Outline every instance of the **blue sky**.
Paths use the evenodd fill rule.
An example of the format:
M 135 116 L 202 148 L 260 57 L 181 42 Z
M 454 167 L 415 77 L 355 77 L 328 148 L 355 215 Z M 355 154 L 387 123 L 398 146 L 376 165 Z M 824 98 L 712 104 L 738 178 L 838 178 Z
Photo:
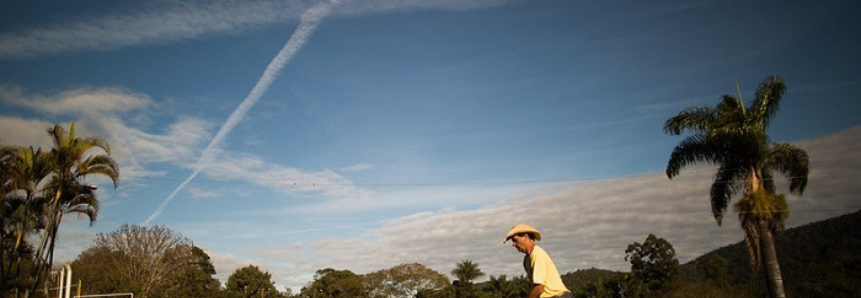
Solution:
M 722 94 L 735 94 L 736 80 L 747 99 L 762 79 L 777 73 L 789 87 L 770 132 L 773 142 L 793 142 L 811 153 L 811 183 L 803 198 L 791 197 L 793 226 L 857 210 L 859 154 L 859 102 L 855 91 L 861 83 L 860 5 L 854 1 L 675 2 L 483 1 L 163 1 L 143 2 L 90 1 L 85 3 L 4 4 L 0 16 L 0 136 L 2 144 L 50 146 L 44 130 L 52 124 L 76 121 L 83 133 L 109 139 L 123 171 L 119 189 L 113 190 L 100 180 L 101 213 L 93 228 L 80 221 L 65 224 L 59 257 L 69 261 L 90 244 L 95 234 L 113 231 L 122 224 L 164 225 L 194 241 L 211 255 L 222 282 L 236 268 L 253 263 L 271 272 L 279 286 L 300 287 L 312 279 L 314 270 L 330 267 L 364 273 L 416 261 L 446 274 L 462 259 L 473 259 L 487 274 L 521 275 L 516 251 L 499 242 L 509 227 L 524 220 L 545 233 L 544 245 L 563 272 L 595 267 L 626 271 L 624 247 L 653 233 L 674 243 L 683 263 L 704 252 L 743 239 L 732 215 L 718 228 L 710 214 L 707 192 L 712 168 L 694 167 L 672 181 L 662 174 L 670 152 L 680 138 L 663 134 L 662 122 L 688 106 L 715 105 Z

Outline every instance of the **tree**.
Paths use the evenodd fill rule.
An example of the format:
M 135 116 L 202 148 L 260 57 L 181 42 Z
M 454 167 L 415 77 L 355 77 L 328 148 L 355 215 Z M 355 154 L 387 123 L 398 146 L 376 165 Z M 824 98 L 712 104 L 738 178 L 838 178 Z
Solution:
M 190 241 L 179 234 L 160 226 L 147 227 L 123 225 L 115 232 L 97 235 L 94 245 L 82 253 L 73 264 L 73 270 L 82 281 L 84 287 L 94 292 L 134 292 L 136 297 L 167 297 L 177 293 L 177 286 L 185 286 L 180 283 L 188 281 L 185 275 L 191 270 L 199 269 L 200 256 L 195 257 Z M 182 292 L 182 297 L 200 297 L 188 292 Z
M 365 286 L 362 278 L 349 270 L 337 270 L 330 268 L 317 270 L 313 281 L 308 286 L 301 288 L 300 297 L 309 298 L 342 298 L 365 297 L 369 297 L 369 293 Z
M 76 214 L 88 216 L 91 224 L 97 219 L 99 206 L 94 187 L 86 183 L 86 178 L 90 175 L 95 174 L 105 176 L 111 180 L 115 189 L 119 179 L 119 170 L 117 164 L 110 156 L 110 145 L 102 139 L 96 137 L 80 138 L 75 135 L 75 123 L 71 121 L 68 133 L 61 125 L 56 125 L 47 131 L 53 142 L 53 146 L 49 154 L 51 170 L 51 177 L 46 189 L 46 202 L 43 206 L 46 220 L 39 243 L 36 248 L 36 277 L 38 282 L 52 265 L 57 236 L 59 231 L 59 227 L 65 214 Z
M 190 248 L 191 252 L 189 260 L 185 261 L 186 266 L 182 266 L 178 272 L 172 276 L 175 278 L 169 282 L 166 291 L 165 297 L 176 297 L 199 298 L 216 297 L 220 292 L 220 281 L 213 276 L 217 273 L 208 254 L 198 247 L 192 245 Z
M 476 294 L 474 290 L 472 281 L 484 275 L 484 274 L 479 268 L 477 263 L 473 263 L 471 260 L 467 259 L 456 264 L 456 268 L 451 271 L 451 274 L 458 278 L 453 284 L 457 298 L 470 298 L 475 296 Z
M 106 176 L 111 180 L 116 188 L 119 177 L 119 169 L 110 155 L 110 146 L 104 140 L 95 137 L 83 138 L 75 136 L 75 124 L 71 122 L 68 133 L 60 124 L 46 130 L 54 143 L 51 151 L 44 151 L 30 147 L 4 146 L 0 151 L 0 159 L 3 163 L 2 174 L 2 187 L 3 201 L 0 208 L 4 238 L 13 233 L 16 239 L 13 249 L 4 249 L 0 251 L 14 253 L 24 240 L 24 236 L 31 233 L 40 233 L 39 242 L 32 246 L 35 251 L 32 255 L 32 273 L 33 281 L 30 291 L 35 291 L 47 274 L 52 265 L 57 236 L 64 215 L 69 214 L 83 215 L 89 218 L 91 223 L 97 219 L 99 203 L 94 191 L 94 187 L 86 183 L 86 178 L 92 174 Z M 4 285 L 11 271 L 1 268 L 4 282 L 0 283 L 0 288 Z M 18 264 L 25 263 L 10 259 L 7 265 L 14 261 Z
M 522 275 L 518 277 L 508 280 L 506 275 L 501 275 L 497 277 L 491 275 L 485 291 L 489 291 L 492 297 L 498 298 L 513 297 L 523 297 L 527 296 L 532 288 L 532 282 Z
M 473 263 L 470 259 L 466 259 L 457 264 L 455 269 L 450 272 L 454 276 L 460 281 L 469 283 L 478 278 L 485 275 L 479 268 L 477 263 Z
M 772 171 L 778 171 L 788 178 L 790 192 L 799 195 L 803 193 L 807 183 L 809 167 L 808 155 L 805 151 L 787 143 L 770 144 L 766 129 L 777 112 L 785 87 L 781 77 L 771 76 L 761 83 L 750 106 L 745 107 L 739 88 L 739 96 L 723 95 L 721 102 L 715 107 L 702 107 L 688 108 L 665 122 L 664 131 L 669 134 L 680 135 L 686 131 L 691 133 L 676 146 L 671 155 L 665 172 L 670 179 L 678 175 L 681 168 L 693 163 L 711 163 L 719 166 L 710 193 L 712 212 L 719 225 L 731 199 L 738 187 L 743 188 L 743 195 L 733 208 L 738 213 L 744 232 L 752 267 L 756 271 L 764 260 L 767 281 L 772 297 L 785 297 L 782 279 L 774 245 L 773 233 L 781 229 L 784 221 L 789 215 L 784 196 L 776 194 Z
M 652 234 L 649 234 L 644 243 L 634 242 L 627 247 L 625 260 L 631 262 L 631 271 L 634 276 L 645 283 L 650 290 L 655 290 L 659 289 L 667 282 L 673 279 L 678 272 L 679 263 L 675 255 L 675 251 L 672 245 L 663 238 L 659 238 Z
M 449 281 L 447 277 L 421 264 L 415 263 L 410 264 L 401 264 L 391 268 L 374 272 L 363 276 L 364 283 L 370 297 L 380 298 L 399 297 L 414 297 L 418 293 L 424 291 L 439 291 L 449 286 Z
M 47 154 L 40 149 L 36 150 L 32 147 L 6 146 L 0 148 L 0 162 L 2 166 L 0 170 L 0 210 L 0 240 L 0 254 L 0 291 L 6 291 L 8 282 L 15 281 L 16 290 L 20 292 L 26 292 L 34 287 L 21 288 L 23 284 L 35 284 L 35 282 L 23 282 L 23 280 L 32 280 L 30 276 L 21 276 L 25 272 L 29 272 L 33 270 L 24 270 L 23 266 L 32 267 L 32 259 L 34 255 L 30 245 L 24 243 L 25 236 L 36 232 L 44 227 L 43 206 L 45 202 L 44 192 L 41 187 L 45 184 L 51 172 L 50 162 Z M 21 259 L 25 257 L 30 260 Z
M 280 293 L 276 289 L 270 273 L 261 271 L 259 268 L 253 265 L 250 265 L 239 269 L 229 276 L 225 290 L 226 297 L 233 298 L 261 298 L 280 297 Z

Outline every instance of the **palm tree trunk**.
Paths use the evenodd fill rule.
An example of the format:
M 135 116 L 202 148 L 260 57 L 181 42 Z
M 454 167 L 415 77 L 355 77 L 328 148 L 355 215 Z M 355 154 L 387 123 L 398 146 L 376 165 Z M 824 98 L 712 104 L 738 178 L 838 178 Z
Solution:
M 758 224 L 760 232 L 762 249 L 762 255 L 766 276 L 768 288 L 772 298 L 785 298 L 786 296 L 784 290 L 783 281 L 777 257 L 776 249 L 773 235 L 768 221 L 760 219 Z

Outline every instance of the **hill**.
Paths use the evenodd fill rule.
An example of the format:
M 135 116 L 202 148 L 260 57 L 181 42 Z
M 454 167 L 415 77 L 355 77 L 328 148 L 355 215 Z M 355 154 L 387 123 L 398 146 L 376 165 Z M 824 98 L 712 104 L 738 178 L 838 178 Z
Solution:
M 776 242 L 778 257 L 785 282 L 788 297 L 861 297 L 861 285 L 858 278 L 861 274 L 861 257 L 858 253 L 861 248 L 861 210 L 856 212 L 790 229 L 776 235 Z M 755 278 L 742 241 L 707 253 L 683 265 L 681 269 L 683 280 L 700 280 L 705 278 L 709 260 L 717 257 L 727 261 L 727 274 L 732 285 L 756 293 L 763 293 L 767 290 L 761 276 Z
M 776 244 L 787 295 L 794 298 L 813 297 L 861 297 L 861 253 L 861 210 L 856 212 L 786 230 L 776 235 Z M 703 282 L 710 283 L 717 279 L 724 278 L 723 283 L 716 288 L 731 294 L 726 297 L 737 297 L 738 294 L 755 297 L 767 297 L 767 290 L 762 275 L 755 276 L 749 262 L 743 241 L 712 251 L 680 266 L 680 278 L 673 288 L 660 294 L 667 297 L 682 297 L 689 293 L 704 289 L 714 291 L 714 286 L 703 286 Z M 575 291 L 589 288 L 607 281 L 621 280 L 626 273 L 593 268 L 566 273 L 562 277 L 567 287 Z

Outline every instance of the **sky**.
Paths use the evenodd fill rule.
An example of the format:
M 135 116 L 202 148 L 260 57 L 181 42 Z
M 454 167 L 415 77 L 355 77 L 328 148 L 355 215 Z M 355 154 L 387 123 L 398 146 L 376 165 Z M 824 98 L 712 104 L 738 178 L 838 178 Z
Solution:
M 670 152 L 683 137 L 664 134 L 663 122 L 687 107 L 716 105 L 722 94 L 740 94 L 749 101 L 759 83 L 772 74 L 782 76 L 788 88 L 768 132 L 773 142 L 790 142 L 810 153 L 810 181 L 803 196 L 790 196 L 789 228 L 859 210 L 861 159 L 861 102 L 855 92 L 861 85 L 861 4 L 854 1 L 613 1 L 604 4 L 585 1 L 428 0 L 84 1 L 80 2 L 8 2 L 0 11 L 0 144 L 51 147 L 45 130 L 55 124 L 76 123 L 78 134 L 106 138 L 122 174 L 116 190 L 104 178 L 92 177 L 87 181 L 99 185 L 100 212 L 95 224 L 74 216 L 62 225 L 55 263 L 72 261 L 101 233 L 110 233 L 124 224 L 166 226 L 208 252 L 223 283 L 235 269 L 253 264 L 272 274 L 277 287 L 297 290 L 310 281 L 318 268 L 348 269 L 360 275 L 415 261 L 447 275 L 460 260 L 473 260 L 488 275 L 521 276 L 520 253 L 501 241 L 510 227 L 524 221 L 544 234 L 539 244 L 551 255 L 562 273 L 591 268 L 630 270 L 623 253 L 628 244 L 644 241 L 650 232 L 671 242 L 683 263 L 709 251 L 744 239 L 734 214 L 727 214 L 720 227 L 711 214 L 708 191 L 715 168 L 707 165 L 689 167 L 671 181 L 664 173 Z M 781 179 L 780 192 L 789 192 Z

